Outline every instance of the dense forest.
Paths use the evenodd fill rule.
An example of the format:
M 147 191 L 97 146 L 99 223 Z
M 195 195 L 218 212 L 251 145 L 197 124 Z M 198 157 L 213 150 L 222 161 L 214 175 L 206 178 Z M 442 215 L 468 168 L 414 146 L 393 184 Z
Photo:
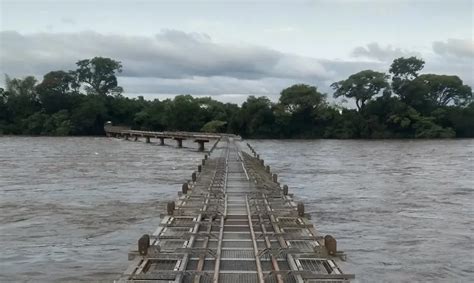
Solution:
M 142 97 L 129 98 L 122 95 L 123 89 L 118 85 L 117 76 L 122 70 L 121 63 L 110 58 L 96 57 L 77 62 L 77 69 L 69 71 L 53 71 L 45 74 L 41 82 L 31 76 L 23 78 L 11 78 L 6 75 L 5 88 L 0 88 L 0 134 L 21 135 L 101 135 L 106 120 L 121 125 L 129 125 L 136 129 L 198 131 L 235 133 L 247 138 L 435 138 L 474 137 L 474 105 L 471 87 L 465 85 L 459 77 L 455 76 L 420 73 L 424 66 L 424 61 L 415 57 L 394 59 L 387 73 L 364 70 L 332 84 L 333 96 L 353 101 L 354 109 L 347 108 L 327 102 L 327 95 L 318 91 L 317 87 L 303 84 L 294 85 L 282 90 L 278 103 L 273 103 L 266 97 L 249 96 L 241 106 L 217 101 L 210 98 L 195 98 L 190 95 L 179 95 L 172 99 L 148 101 Z

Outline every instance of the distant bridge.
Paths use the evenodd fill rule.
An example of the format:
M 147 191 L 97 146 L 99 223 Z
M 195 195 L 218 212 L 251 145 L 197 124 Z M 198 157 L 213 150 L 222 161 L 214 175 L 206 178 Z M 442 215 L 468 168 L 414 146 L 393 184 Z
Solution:
M 152 138 L 159 139 L 160 141 L 160 145 L 165 145 L 165 139 L 171 139 L 176 141 L 178 147 L 182 147 L 183 140 L 191 139 L 199 145 L 198 151 L 204 151 L 205 147 L 204 148 L 205 143 L 209 142 L 213 140 L 219 141 L 222 137 L 226 137 L 241 138 L 237 136 L 232 134 L 209 133 L 197 132 L 173 131 L 165 131 L 161 132 L 151 131 L 144 131 L 132 130 L 128 127 L 122 126 L 114 126 L 110 124 L 106 124 L 104 127 L 105 132 L 108 137 L 116 137 L 123 138 L 127 140 L 132 139 L 136 141 L 140 138 L 145 138 L 146 143 L 150 143 Z

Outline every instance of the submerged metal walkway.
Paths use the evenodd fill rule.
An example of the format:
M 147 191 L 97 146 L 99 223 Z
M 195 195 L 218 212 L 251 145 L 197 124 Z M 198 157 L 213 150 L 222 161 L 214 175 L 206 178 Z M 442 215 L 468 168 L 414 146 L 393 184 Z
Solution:
M 192 180 L 184 183 L 178 200 L 168 203 L 160 227 L 151 235 L 145 235 L 139 239 L 137 252 L 131 252 L 129 256 L 132 262 L 118 282 L 273 282 L 347 282 L 355 276 L 343 273 L 337 263 L 343 254 L 337 251 L 336 242 L 332 236 L 320 237 L 306 216 L 303 203 L 294 203 L 287 186 L 281 187 L 276 177 L 257 155 L 250 145 L 224 137 L 217 144 L 210 155 L 205 157 L 192 176 Z

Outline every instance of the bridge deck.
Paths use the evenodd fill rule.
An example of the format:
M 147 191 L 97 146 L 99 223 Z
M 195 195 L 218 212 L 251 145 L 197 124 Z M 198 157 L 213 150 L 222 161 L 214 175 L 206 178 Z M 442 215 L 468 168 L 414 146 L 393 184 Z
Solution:
M 192 139 L 206 139 L 204 140 L 213 139 L 219 139 L 222 137 L 236 137 L 232 134 L 216 133 L 194 132 L 180 131 L 165 131 L 161 132 L 151 131 L 132 130 L 128 127 L 120 126 L 115 126 L 107 125 L 103 127 L 107 135 L 134 136 L 144 137 L 163 138 L 169 138 Z
M 139 243 L 139 252 L 132 253 L 133 260 L 120 281 L 125 282 L 294 282 L 348 282 L 352 275 L 343 274 L 337 263 L 339 254 L 329 255 L 323 238 L 318 235 L 302 210 L 281 187 L 261 161 L 247 153 L 241 144 L 231 138 L 221 140 L 214 149 L 210 158 L 204 161 L 201 172 L 196 175 L 195 181 L 185 184 L 189 189 L 183 189 L 183 193 L 175 202 L 168 204 L 168 214 L 163 217 L 160 227 L 147 239 Z

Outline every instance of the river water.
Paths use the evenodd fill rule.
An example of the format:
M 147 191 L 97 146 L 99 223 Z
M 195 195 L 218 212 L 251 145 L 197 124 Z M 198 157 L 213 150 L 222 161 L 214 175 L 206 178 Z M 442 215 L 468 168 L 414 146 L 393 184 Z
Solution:
M 348 254 L 345 270 L 355 273 L 358 282 L 474 282 L 474 140 L 382 141 L 345 141 L 327 140 L 305 141 L 268 141 L 256 140 L 250 142 L 297 198 L 304 201 L 315 225 L 322 234 L 332 234 L 338 241 L 338 247 Z M 183 149 L 139 142 L 131 142 L 109 138 L 58 138 L 0 137 L 0 282 L 19 281 L 39 282 L 90 281 L 109 282 L 117 278 L 127 265 L 127 254 L 142 234 L 152 232 L 159 223 L 166 202 L 175 198 L 182 182 L 188 179 L 203 155 L 195 151 L 197 144 L 185 143 Z

